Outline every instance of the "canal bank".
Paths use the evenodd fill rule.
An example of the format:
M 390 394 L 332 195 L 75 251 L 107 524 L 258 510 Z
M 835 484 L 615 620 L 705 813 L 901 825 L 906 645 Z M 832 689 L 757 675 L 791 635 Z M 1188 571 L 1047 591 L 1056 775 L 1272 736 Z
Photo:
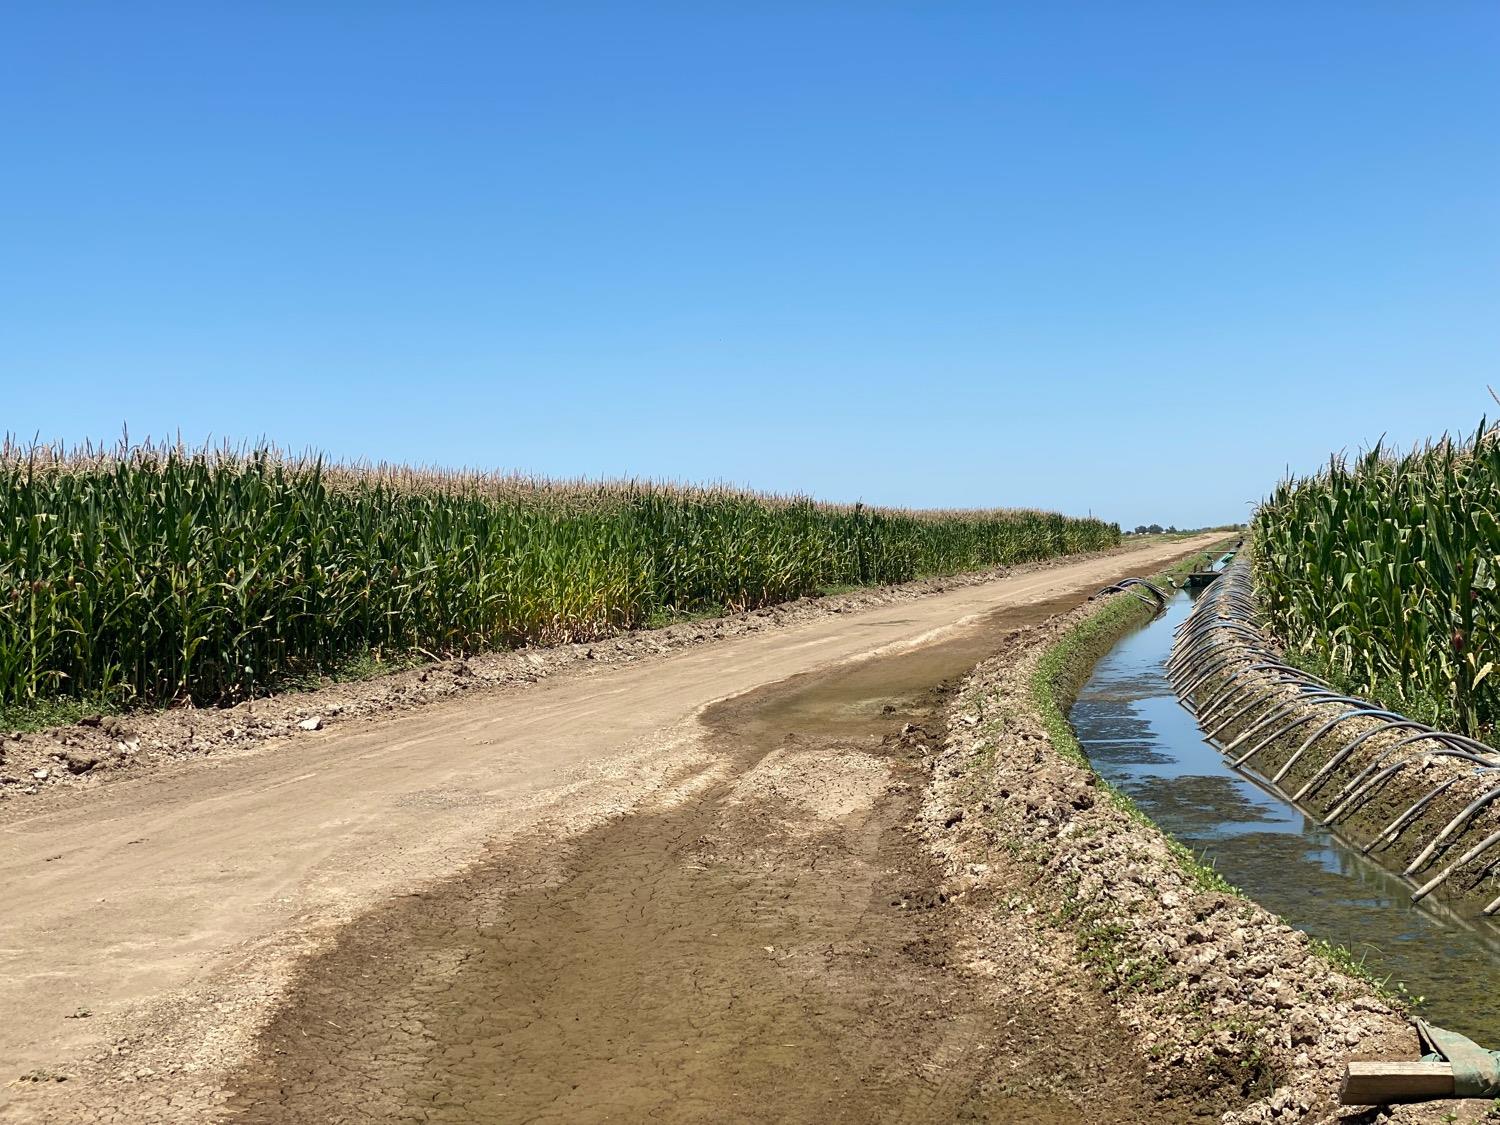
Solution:
M 1419 1008 L 1424 1017 L 1486 1043 L 1500 1043 L 1500 1005 L 1495 1000 L 1500 982 L 1500 940 L 1489 923 L 1476 923 L 1432 898 L 1413 905 L 1410 886 L 1344 836 L 1265 789 L 1204 740 L 1193 715 L 1181 706 L 1164 672 L 1176 630 L 1194 604 L 1186 591 L 1177 593 L 1159 616 L 1125 636 L 1096 666 L 1068 714 L 1080 744 L 1099 775 L 1131 798 L 1147 816 L 1235 887 L 1312 938 L 1344 947 L 1372 978 L 1425 999 Z
M 1409 1123 L 1478 1119 L 1489 1103 L 1446 1101 L 1394 1108 L 1375 1115 L 1338 1106 L 1338 1091 L 1347 1062 L 1357 1059 L 1414 1059 L 1418 1043 L 1407 1016 L 1349 962 L 1340 968 L 1295 928 L 1252 900 L 1231 892 L 1217 874 L 1158 829 L 1130 799 L 1103 780 L 1082 756 L 1063 717 L 1098 662 L 1120 637 L 1148 619 L 1151 612 L 1126 594 L 1094 604 L 1016 635 L 1002 654 L 980 666 L 957 693 L 923 817 L 924 832 L 949 873 L 950 895 L 979 937 L 977 959 L 1012 939 L 1018 927 L 1045 935 L 1091 973 L 1113 1000 L 1124 1038 L 1146 1059 L 1163 1094 L 1217 1098 L 1223 1122 L 1382 1120 Z

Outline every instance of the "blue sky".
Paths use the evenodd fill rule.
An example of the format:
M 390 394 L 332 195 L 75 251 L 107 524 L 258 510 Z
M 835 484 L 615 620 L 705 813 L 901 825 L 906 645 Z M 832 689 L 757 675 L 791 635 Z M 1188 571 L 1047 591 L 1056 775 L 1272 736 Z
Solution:
M 942 506 L 1024 504 L 1186 526 L 1241 518 L 1280 474 L 1386 434 L 1401 443 L 1477 422 L 1500 375 L 1500 6 L 1490 3 L 781 4 L 39 4 L 10 6 L 0 47 L 0 430 L 71 441 L 119 434 L 258 439 L 330 454 L 580 475 L 722 480 L 843 500 Z

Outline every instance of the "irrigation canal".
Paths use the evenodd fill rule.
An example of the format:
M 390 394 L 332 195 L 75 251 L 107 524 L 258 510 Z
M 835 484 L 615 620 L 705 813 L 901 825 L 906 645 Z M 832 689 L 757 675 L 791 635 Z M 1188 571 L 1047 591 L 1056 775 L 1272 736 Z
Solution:
M 1155 620 L 1126 637 L 1098 664 L 1069 715 L 1079 739 L 1100 774 L 1132 797 L 1156 823 L 1212 864 L 1226 879 L 1309 935 L 1348 946 L 1377 978 L 1391 978 L 1427 1001 L 1419 1010 L 1425 1017 L 1488 1045 L 1500 1045 L 1500 927 L 1461 919 L 1438 902 L 1411 904 L 1408 884 L 1332 832 L 1232 768 L 1215 748 L 1204 742 L 1193 716 L 1180 706 L 1164 672 L 1175 629 L 1192 607 L 1192 596 L 1182 590 Z

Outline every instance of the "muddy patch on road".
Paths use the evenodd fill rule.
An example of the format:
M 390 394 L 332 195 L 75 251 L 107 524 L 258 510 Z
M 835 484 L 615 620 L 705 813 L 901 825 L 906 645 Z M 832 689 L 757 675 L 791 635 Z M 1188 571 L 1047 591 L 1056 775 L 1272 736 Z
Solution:
M 231 1118 L 239 1122 L 716 1120 L 853 1122 L 959 1120 L 1025 1122 L 1192 1120 L 1192 1106 L 1160 1103 L 1110 1004 L 1082 975 L 1059 968 L 1019 998 L 1015 982 L 1038 976 L 1031 953 L 988 950 L 982 959 L 947 903 L 942 876 L 912 826 L 930 775 L 948 693 L 956 681 L 1015 629 L 1077 604 L 1077 597 L 1000 612 L 939 642 L 795 678 L 720 704 L 704 714 L 705 740 L 722 764 L 688 800 L 608 822 L 565 849 L 512 850 L 424 894 L 403 899 L 351 925 L 330 951 L 306 963 L 293 994 L 260 1037 L 257 1056 L 232 1080 Z

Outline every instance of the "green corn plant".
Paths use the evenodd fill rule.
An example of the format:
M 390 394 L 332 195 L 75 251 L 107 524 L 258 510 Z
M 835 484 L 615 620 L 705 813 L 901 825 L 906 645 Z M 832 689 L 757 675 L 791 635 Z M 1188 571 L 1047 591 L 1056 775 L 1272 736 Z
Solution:
M 1259 508 L 1254 523 L 1256 576 L 1271 627 L 1299 654 L 1329 670 L 1353 688 L 1478 737 L 1492 733 L 1500 714 L 1500 682 L 1494 675 L 1500 615 L 1495 568 L 1500 552 L 1500 433 L 1483 423 L 1467 440 L 1443 439 L 1399 456 L 1379 446 L 1355 459 L 1336 457 L 1317 475 L 1283 481 Z
M 640 625 L 658 614 L 756 608 L 838 585 L 890 583 L 1115 546 L 1117 525 L 1026 510 L 927 512 L 822 504 L 807 499 L 643 482 L 558 482 L 390 465 L 340 465 L 265 448 L 242 451 L 146 445 L 71 449 L 0 444 L 0 707 L 71 697 L 142 704 L 234 702 L 374 654 L 463 654 L 494 647 L 593 639 Z

